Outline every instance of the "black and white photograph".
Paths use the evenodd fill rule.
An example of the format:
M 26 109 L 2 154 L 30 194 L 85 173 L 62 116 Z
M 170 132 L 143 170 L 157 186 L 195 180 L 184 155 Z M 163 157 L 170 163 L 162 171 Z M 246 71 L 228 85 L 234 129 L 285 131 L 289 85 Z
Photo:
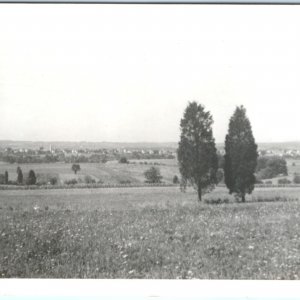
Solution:
M 284 5 L 221 5 L 89 4 L 0 4 L 0 278 L 75 279 L 280 280 L 300 280 L 300 7 Z

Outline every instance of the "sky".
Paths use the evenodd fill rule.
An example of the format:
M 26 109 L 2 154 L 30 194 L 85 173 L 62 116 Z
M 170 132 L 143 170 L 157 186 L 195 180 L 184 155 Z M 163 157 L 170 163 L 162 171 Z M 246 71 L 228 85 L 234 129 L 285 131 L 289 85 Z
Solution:
M 157 142 L 178 142 L 180 133 L 180 120 L 189 101 L 197 101 L 210 111 L 214 120 L 213 131 L 216 142 L 223 142 L 228 129 L 228 122 L 237 105 L 245 105 L 257 142 L 300 141 L 300 6 L 194 5 L 44 5 L 1 4 L 0 16 L 0 140 L 63 141 Z

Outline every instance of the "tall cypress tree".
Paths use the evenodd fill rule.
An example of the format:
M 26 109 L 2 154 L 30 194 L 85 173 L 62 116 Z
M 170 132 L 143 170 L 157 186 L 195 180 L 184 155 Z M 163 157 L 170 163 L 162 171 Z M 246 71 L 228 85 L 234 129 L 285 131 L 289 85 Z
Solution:
M 35 185 L 36 183 L 36 176 L 34 171 L 32 170 L 30 170 L 28 176 L 27 181 L 26 179 L 26 184 L 29 185 Z
M 178 151 L 177 150 L 178 155 L 179 169 L 184 183 L 189 182 L 197 189 L 199 201 L 201 201 L 202 194 L 206 191 L 214 187 L 217 182 L 217 177 L 216 175 L 218 167 L 218 160 L 216 152 L 215 142 L 212 130 L 213 119 L 209 112 L 205 110 L 203 106 L 194 102 L 192 102 L 187 106 L 180 124 L 181 129 L 181 133 Z
M 8 171 L 6 170 L 4 175 L 5 179 L 5 184 L 8 184 L 9 178 Z
M 18 165 L 17 170 L 17 183 L 19 184 L 23 184 L 23 173 L 20 167 Z
M 250 122 L 246 115 L 245 107 L 241 106 L 236 108 L 234 113 L 230 120 L 228 133 L 225 140 L 225 157 L 224 169 L 225 183 L 231 195 L 233 193 L 244 202 L 246 193 L 251 194 L 254 189 L 255 179 L 254 175 L 257 163 L 258 153 Z

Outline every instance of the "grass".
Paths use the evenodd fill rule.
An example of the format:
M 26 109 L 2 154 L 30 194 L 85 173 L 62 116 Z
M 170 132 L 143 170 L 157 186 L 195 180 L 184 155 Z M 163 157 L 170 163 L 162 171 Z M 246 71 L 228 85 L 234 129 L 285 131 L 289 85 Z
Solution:
M 195 192 L 191 189 L 184 193 L 180 193 L 178 188 L 157 188 L 108 189 L 86 190 L 0 191 L 0 277 L 53 278 L 196 278 L 217 279 L 298 279 L 300 275 L 300 201 L 279 201 L 299 198 L 300 190 L 296 188 L 272 189 L 257 189 L 244 204 L 234 203 L 224 188 L 219 188 L 204 197 L 205 200 L 228 197 L 228 204 L 212 205 L 197 202 Z M 264 199 L 277 198 L 276 202 L 260 202 Z
M 105 183 L 113 184 L 117 184 L 121 181 L 125 181 L 129 180 L 132 184 L 138 183 L 142 183 L 145 181 L 144 172 L 152 166 L 152 164 L 157 163 L 162 165 L 154 165 L 159 168 L 163 177 L 163 181 L 167 183 L 172 183 L 173 177 L 175 175 L 179 176 L 179 172 L 176 160 L 143 160 L 139 161 L 137 160 L 130 164 L 121 164 L 116 161 L 110 161 L 105 164 L 99 163 L 80 163 L 81 170 L 75 175 L 71 169 L 72 164 L 61 163 L 27 164 L 19 164 L 24 173 L 28 173 L 31 168 L 37 173 L 46 174 L 50 173 L 53 174 L 58 174 L 61 182 L 75 178 L 84 178 L 85 175 L 90 175 L 97 181 L 101 180 Z M 10 180 L 16 180 L 17 176 L 16 169 L 18 164 L 0 163 L 0 174 L 4 174 L 6 170 L 8 171 Z M 147 165 L 139 163 L 146 161 Z

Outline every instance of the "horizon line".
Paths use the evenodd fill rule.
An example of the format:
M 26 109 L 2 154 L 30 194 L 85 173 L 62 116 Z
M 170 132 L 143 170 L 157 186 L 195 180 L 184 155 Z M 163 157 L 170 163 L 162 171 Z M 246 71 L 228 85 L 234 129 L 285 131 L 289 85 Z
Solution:
M 79 140 L 75 141 L 69 140 L 28 140 L 8 139 L 0 139 L 0 143 L 7 142 L 15 142 L 42 143 L 94 143 L 98 144 L 102 143 L 121 144 L 178 144 L 179 141 L 95 141 Z M 300 143 L 300 140 L 290 140 L 284 141 L 280 140 L 282 141 L 265 141 L 261 142 L 256 140 L 256 144 L 275 144 L 282 143 L 280 144 L 289 143 Z M 217 141 L 214 143 L 219 144 L 224 144 L 224 142 L 221 142 Z

